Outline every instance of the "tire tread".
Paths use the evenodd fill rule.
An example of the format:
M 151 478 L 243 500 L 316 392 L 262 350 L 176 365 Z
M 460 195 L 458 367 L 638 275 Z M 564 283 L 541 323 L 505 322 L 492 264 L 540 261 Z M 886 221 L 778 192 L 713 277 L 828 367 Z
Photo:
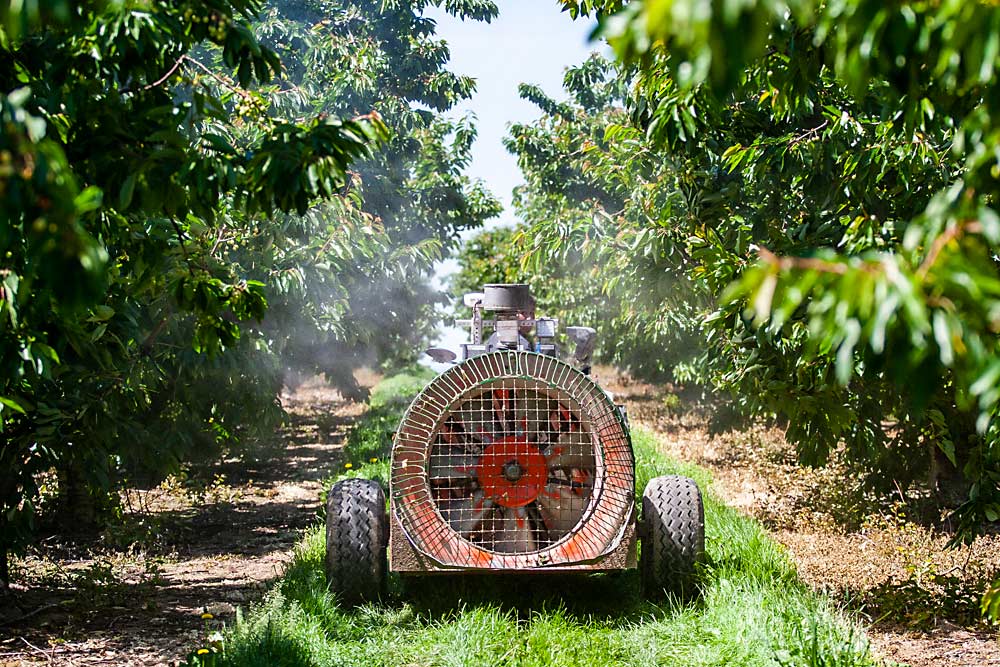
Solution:
M 339 481 L 330 489 L 327 501 L 325 569 L 329 588 L 346 607 L 380 598 L 386 579 L 386 528 L 385 493 L 376 481 L 356 478 Z
M 672 475 L 658 477 L 649 481 L 643 493 L 642 507 L 645 535 L 642 546 L 640 567 L 644 586 L 648 594 L 654 595 L 664 591 L 686 598 L 696 592 L 697 565 L 704 559 L 705 547 L 704 522 L 704 508 L 700 490 L 694 481 L 686 477 Z

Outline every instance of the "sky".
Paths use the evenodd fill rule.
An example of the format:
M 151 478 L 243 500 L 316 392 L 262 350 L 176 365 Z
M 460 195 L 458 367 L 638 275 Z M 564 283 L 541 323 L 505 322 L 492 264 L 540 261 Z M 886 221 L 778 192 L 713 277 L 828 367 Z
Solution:
M 486 227 L 514 224 L 516 218 L 511 206 L 511 193 L 514 187 L 523 182 L 515 157 L 507 152 L 503 144 L 509 124 L 530 122 L 542 115 L 538 107 L 518 97 L 519 83 L 530 83 L 540 86 L 551 98 L 564 99 L 562 84 L 565 69 L 582 63 L 598 45 L 589 43 L 588 38 L 595 24 L 585 20 L 574 21 L 562 11 L 556 0 L 497 0 L 500 16 L 490 23 L 458 20 L 439 8 L 430 8 L 424 13 L 437 21 L 437 35 L 448 42 L 451 54 L 450 71 L 477 79 L 477 90 L 473 97 L 459 105 L 451 113 L 455 115 L 475 114 L 478 133 L 467 174 L 473 179 L 481 179 L 503 204 L 504 212 Z M 436 345 L 458 351 L 460 343 L 468 340 L 467 333 L 443 322 Z M 450 259 L 437 264 L 433 283 L 437 289 L 445 289 L 448 276 L 457 269 L 457 263 Z M 436 370 L 444 370 L 447 366 L 431 363 L 426 355 L 422 360 Z
M 572 21 L 555 0 L 497 0 L 501 16 L 489 24 L 474 21 L 464 22 L 449 15 L 441 9 L 431 8 L 425 14 L 437 20 L 437 35 L 448 42 L 451 53 L 450 71 L 477 79 L 477 91 L 473 98 L 457 106 L 453 113 L 460 115 L 471 112 L 476 116 L 479 135 L 474 147 L 468 175 L 483 180 L 503 203 L 505 211 L 499 220 L 510 224 L 514 219 L 510 206 L 512 189 L 522 181 L 515 158 L 507 152 L 502 143 L 509 123 L 529 122 L 540 116 L 539 108 L 519 98 L 517 88 L 521 82 L 539 85 L 550 96 L 563 100 L 562 81 L 565 69 L 583 62 L 595 47 L 587 42 L 594 23 L 583 20 Z

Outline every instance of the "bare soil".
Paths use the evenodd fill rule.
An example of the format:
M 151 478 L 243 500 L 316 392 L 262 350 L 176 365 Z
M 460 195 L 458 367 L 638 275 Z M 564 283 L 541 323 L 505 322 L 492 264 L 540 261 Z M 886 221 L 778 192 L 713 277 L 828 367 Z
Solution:
M 304 528 L 316 522 L 323 480 L 334 472 L 347 428 L 366 408 L 361 404 L 347 401 L 318 381 L 309 381 L 282 398 L 291 420 L 274 439 L 249 456 L 227 459 L 199 473 L 196 479 L 174 479 L 151 489 L 131 490 L 124 502 L 129 510 L 122 527 L 97 536 L 52 536 L 15 563 L 15 597 L 0 610 L 0 667 L 27 664 L 89 665 L 167 665 L 176 663 L 201 644 L 213 629 L 232 621 L 237 607 L 247 608 L 280 574 Z
M 659 434 L 665 454 L 706 467 L 713 472 L 714 490 L 732 505 L 760 520 L 788 551 L 804 581 L 834 599 L 866 625 L 875 653 L 889 662 L 919 667 L 1000 667 L 1000 639 L 996 628 L 987 627 L 980 618 L 977 604 L 987 582 L 1000 577 L 1000 534 L 985 536 L 966 548 L 948 549 L 947 522 L 932 524 L 915 519 L 919 493 L 876 496 L 862 488 L 860 475 L 837 458 L 825 467 L 812 469 L 798 466 L 794 450 L 779 429 L 756 427 L 735 429 L 713 435 L 712 410 L 693 397 L 673 394 L 668 387 L 654 387 L 602 368 L 605 385 L 628 407 L 631 421 L 650 427 Z

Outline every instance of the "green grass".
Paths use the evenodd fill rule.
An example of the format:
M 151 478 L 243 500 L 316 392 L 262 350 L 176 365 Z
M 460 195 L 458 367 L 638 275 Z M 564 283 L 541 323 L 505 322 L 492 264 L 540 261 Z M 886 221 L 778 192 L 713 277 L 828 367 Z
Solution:
M 390 598 L 383 603 L 345 612 L 326 591 L 323 570 L 323 532 L 320 525 L 306 532 L 286 573 L 265 600 L 225 633 L 224 652 L 200 656 L 201 664 L 240 665 L 356 665 L 367 667 L 398 665 L 456 666 L 463 665 L 547 666 L 634 665 L 704 665 L 845 667 L 873 664 L 864 635 L 826 599 L 808 590 L 798 579 L 789 558 L 755 521 L 722 504 L 710 491 L 705 494 L 708 562 L 702 574 L 703 595 L 685 605 L 671 599 L 655 604 L 641 597 L 637 574 L 573 576 L 553 575 L 427 577 L 408 582 L 392 581 Z M 348 457 L 368 460 L 345 474 L 386 476 L 389 441 L 385 436 L 406 403 L 390 400 L 393 395 L 416 393 L 419 383 L 390 378 L 372 393 L 382 404 L 363 418 L 348 438 Z M 706 470 L 670 461 L 658 452 L 654 434 L 639 429 L 633 433 L 640 488 L 653 476 L 678 473 L 693 477 L 706 490 L 711 482 Z
M 369 405 L 374 409 L 396 409 L 400 416 L 414 396 L 436 376 L 435 372 L 427 367 L 419 366 L 412 366 L 404 371 L 386 378 L 377 384 L 371 391 Z

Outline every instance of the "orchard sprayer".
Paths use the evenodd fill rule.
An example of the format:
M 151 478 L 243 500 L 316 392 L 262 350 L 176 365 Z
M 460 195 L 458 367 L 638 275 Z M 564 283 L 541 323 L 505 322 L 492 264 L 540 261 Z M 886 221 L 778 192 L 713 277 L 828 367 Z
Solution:
M 557 319 L 535 316 L 534 300 L 527 285 L 495 284 L 463 298 L 473 317 L 462 322 L 472 334 L 459 352 L 435 348 L 427 353 L 448 366 L 415 397 L 394 434 L 388 496 L 377 481 L 350 478 L 335 484 L 328 495 L 326 571 L 330 589 L 348 605 L 379 597 L 390 571 L 405 576 L 465 573 L 613 572 L 639 567 L 645 591 L 686 593 L 694 587 L 698 563 L 704 555 L 704 513 L 700 490 L 693 480 L 677 476 L 656 477 L 647 483 L 637 508 L 635 463 L 626 411 L 589 375 L 596 332 L 588 327 L 560 328 Z M 559 346 L 564 340 L 573 350 L 563 356 Z

